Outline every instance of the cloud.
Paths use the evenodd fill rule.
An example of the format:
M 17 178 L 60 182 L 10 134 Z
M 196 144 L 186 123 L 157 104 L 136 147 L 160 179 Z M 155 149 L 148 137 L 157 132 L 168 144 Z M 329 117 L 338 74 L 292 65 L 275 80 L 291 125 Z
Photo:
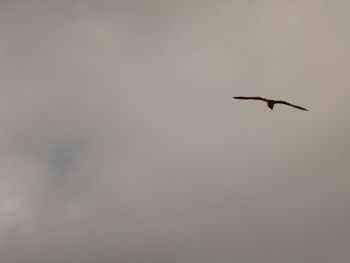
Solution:
M 312 0 L 283 3 L 272 1 L 175 1 L 138 1 L 77 1 L 19 2 L 1 2 L 1 77 L 0 192 L 0 252 L 3 263 L 42 262 L 270 262 L 346 262 L 350 240 L 348 203 L 349 197 L 347 125 L 347 49 L 348 45 L 346 4 Z M 230 98 L 234 95 L 257 95 L 288 100 L 311 109 L 304 113 L 280 105 L 271 113 L 264 104 L 236 103 Z

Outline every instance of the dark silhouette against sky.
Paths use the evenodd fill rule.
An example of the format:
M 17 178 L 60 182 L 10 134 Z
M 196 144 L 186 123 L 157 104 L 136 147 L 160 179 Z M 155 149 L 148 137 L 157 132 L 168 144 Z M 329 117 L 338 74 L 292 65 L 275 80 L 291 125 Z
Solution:
M 236 99 L 251 100 L 258 100 L 266 102 L 268 107 L 269 107 L 272 111 L 275 104 L 282 104 L 294 107 L 295 108 L 306 111 L 308 111 L 308 109 L 292 104 L 282 100 L 273 100 L 260 97 L 251 97 L 241 96 L 237 96 L 235 97 L 231 97 Z

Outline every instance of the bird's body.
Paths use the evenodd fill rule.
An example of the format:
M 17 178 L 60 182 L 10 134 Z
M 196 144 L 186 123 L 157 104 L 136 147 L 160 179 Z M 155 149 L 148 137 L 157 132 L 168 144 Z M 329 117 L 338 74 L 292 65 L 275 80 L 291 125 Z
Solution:
M 231 97 L 236 99 L 253 100 L 260 100 L 266 102 L 268 107 L 272 110 L 273 110 L 275 104 L 284 104 L 301 110 L 308 111 L 308 109 L 292 104 L 289 103 L 285 101 L 281 100 L 273 100 L 260 97 L 251 97 L 241 96 L 237 96 L 235 97 Z
M 272 111 L 275 103 L 273 102 L 275 101 L 270 100 L 265 101 L 267 102 L 267 105 Z

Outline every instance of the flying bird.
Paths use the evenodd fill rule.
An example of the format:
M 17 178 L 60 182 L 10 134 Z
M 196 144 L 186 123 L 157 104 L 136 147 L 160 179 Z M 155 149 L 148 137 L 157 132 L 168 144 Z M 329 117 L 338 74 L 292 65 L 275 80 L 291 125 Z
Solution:
M 275 104 L 284 104 L 301 110 L 308 111 L 308 109 L 292 104 L 282 100 L 273 100 L 260 97 L 249 97 L 241 96 L 237 96 L 235 97 L 231 97 L 235 99 L 252 100 L 260 100 L 266 102 L 268 107 L 269 107 L 272 111 Z

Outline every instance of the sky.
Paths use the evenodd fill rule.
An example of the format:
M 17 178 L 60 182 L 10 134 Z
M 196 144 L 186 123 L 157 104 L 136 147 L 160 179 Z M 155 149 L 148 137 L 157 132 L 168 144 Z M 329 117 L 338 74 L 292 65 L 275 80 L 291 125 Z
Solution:
M 350 22 L 348 1 L 304 0 L 288 1 L 266 0 L 179 0 L 175 1 L 77 0 L 48 1 L 30 0 L 1 0 L 0 5 L 0 121 L 0 254 L 2 263 L 165 263 L 229 263 L 281 263 L 347 263 L 350 259 L 350 168 L 349 115 Z M 259 96 L 290 101 L 311 110 L 307 112 L 277 104 L 272 112 L 263 102 L 233 100 L 231 96 Z

